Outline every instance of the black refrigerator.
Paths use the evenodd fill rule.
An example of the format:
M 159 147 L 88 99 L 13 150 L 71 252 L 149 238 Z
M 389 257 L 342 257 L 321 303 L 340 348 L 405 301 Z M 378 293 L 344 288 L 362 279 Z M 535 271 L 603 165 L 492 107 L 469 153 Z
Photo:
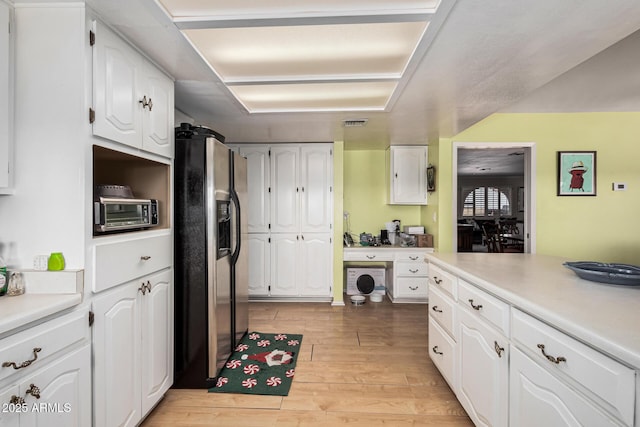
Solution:
M 248 272 L 246 239 L 247 235 L 246 216 L 242 208 L 246 205 L 247 181 L 247 161 L 224 145 L 224 137 L 211 129 L 183 124 L 176 129 L 174 168 L 174 241 L 175 347 L 174 388 L 208 388 L 215 385 L 215 378 L 235 347 L 248 329 Z

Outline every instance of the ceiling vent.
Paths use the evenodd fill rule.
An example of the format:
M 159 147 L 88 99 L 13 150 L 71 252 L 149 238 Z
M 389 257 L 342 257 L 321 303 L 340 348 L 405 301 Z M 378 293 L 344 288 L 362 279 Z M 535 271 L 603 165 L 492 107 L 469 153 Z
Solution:
M 368 123 L 368 119 L 355 119 L 351 120 L 344 120 L 343 122 L 343 126 L 346 127 L 364 127 Z

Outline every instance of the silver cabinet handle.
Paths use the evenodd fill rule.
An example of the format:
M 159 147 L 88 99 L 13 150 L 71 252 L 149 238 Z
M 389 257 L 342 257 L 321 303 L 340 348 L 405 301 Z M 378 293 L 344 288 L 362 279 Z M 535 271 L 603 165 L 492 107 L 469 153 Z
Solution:
M 474 301 L 473 299 L 469 299 L 468 301 L 473 309 L 478 311 L 482 309 L 483 306 L 481 304 L 475 305 L 474 306 Z
M 414 287 L 410 286 L 409 287 L 410 290 L 415 291 L 419 289 L 419 287 L 417 286 Z
M 497 354 L 501 359 L 502 356 L 503 351 L 504 353 L 504 348 L 499 346 L 500 345 L 496 342 L 498 341 L 494 341 L 494 348 Z
M 143 261 L 147 261 L 151 259 L 151 256 L 148 256 L 144 255 L 146 256 L 142 256 L 139 258 Z
M 542 344 L 538 344 L 537 346 L 545 357 L 548 360 L 553 363 L 558 364 L 561 362 L 567 362 L 566 358 L 561 356 L 559 357 L 554 357 L 547 354 L 546 354 L 545 350 L 545 346 Z
M 148 282 L 147 280 L 146 287 L 149 293 L 151 293 L 152 289 L 152 287 L 149 280 Z
M 443 352 L 439 351 L 438 352 L 438 347 L 437 345 L 433 347 L 432 350 L 435 354 L 443 355 Z
M 143 283 L 141 287 L 139 287 L 138 291 L 142 293 L 144 295 L 146 294 L 147 290 L 146 284 Z
M 443 280 L 438 278 L 437 276 L 433 276 L 434 282 L 439 285 L 440 284 L 441 284 Z
M 35 384 L 31 383 L 29 388 L 25 393 L 25 397 L 26 395 L 26 394 L 30 394 L 37 399 L 40 399 L 41 395 L 40 396 L 40 391 L 39 387 L 35 386 Z
M 443 312 L 442 310 L 437 307 L 439 306 L 433 306 L 432 309 L 435 312 L 441 313 Z
M 2 367 L 13 367 L 15 371 L 16 370 L 28 367 L 29 366 L 38 359 L 38 354 L 42 349 L 43 348 L 41 348 L 37 347 L 33 348 L 33 358 L 25 361 L 20 364 L 19 365 L 14 362 L 3 362 Z
M 409 269 L 410 272 L 414 274 L 418 272 L 420 270 L 418 269 Z
M 367 255 L 365 256 L 369 259 L 373 259 L 377 256 L 373 255 Z
M 409 259 L 414 261 L 419 259 L 419 257 L 411 256 L 409 256 Z

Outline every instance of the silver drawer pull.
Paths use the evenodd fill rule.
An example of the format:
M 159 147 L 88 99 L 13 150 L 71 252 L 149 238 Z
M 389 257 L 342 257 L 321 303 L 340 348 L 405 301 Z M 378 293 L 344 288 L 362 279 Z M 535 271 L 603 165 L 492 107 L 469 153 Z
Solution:
M 473 309 L 476 310 L 481 310 L 483 306 L 481 304 L 475 305 L 474 306 L 474 301 L 473 299 L 469 299 L 468 301 Z
M 415 261 L 419 259 L 419 257 L 415 256 L 409 256 L 409 259 Z
M 434 282 L 439 285 L 440 284 L 441 284 L 443 280 L 438 278 L 437 276 L 432 277 L 434 278 Z
M 12 395 L 10 399 L 10 404 L 18 405 L 20 406 L 24 404 L 25 402 L 24 398 L 14 395 Z
M 143 283 L 141 287 L 139 287 L 138 291 L 142 293 L 144 295 L 146 294 L 147 290 L 147 285 Z
M 26 394 L 30 394 L 37 399 L 40 399 L 41 395 L 40 394 L 40 389 L 32 383 L 31 383 L 29 388 L 26 392 L 25 395 L 26 397 Z
M 365 256 L 369 259 L 373 259 L 377 256 L 373 255 L 367 255 Z
M 501 359 L 502 356 L 503 351 L 504 353 L 504 348 L 499 346 L 500 345 L 496 342 L 498 341 L 494 341 L 494 348 L 497 354 Z
M 442 310 L 437 307 L 439 306 L 433 306 L 432 309 L 435 312 L 441 313 L 443 312 Z
M 443 352 L 438 351 L 438 347 L 437 345 L 433 347 L 432 350 L 435 354 L 442 355 L 443 355 Z
M 151 259 L 151 256 L 142 256 L 139 258 L 143 261 L 147 261 Z
M 417 286 L 414 287 L 410 286 L 409 287 L 410 290 L 415 291 L 419 289 L 419 287 Z
M 12 367 L 16 370 L 28 367 L 29 366 L 35 361 L 36 361 L 38 357 L 38 353 L 43 349 L 41 348 L 35 347 L 37 348 L 33 348 L 33 358 L 29 360 L 23 362 L 19 365 L 14 362 L 4 362 L 1 367 Z
M 409 269 L 410 272 L 414 274 L 420 271 L 418 270 L 420 269 L 414 269 L 416 270 L 412 269 Z
M 561 356 L 559 357 L 554 357 L 546 354 L 545 349 L 545 345 L 543 344 L 538 344 L 537 346 L 545 357 L 548 360 L 553 363 L 558 364 L 561 362 L 566 362 L 567 360 L 566 358 Z

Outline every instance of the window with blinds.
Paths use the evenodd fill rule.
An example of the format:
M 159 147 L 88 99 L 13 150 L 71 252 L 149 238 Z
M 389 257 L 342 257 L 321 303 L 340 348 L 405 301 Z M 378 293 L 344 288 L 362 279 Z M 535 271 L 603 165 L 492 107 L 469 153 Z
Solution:
M 464 201 L 462 217 L 491 217 L 510 216 L 512 211 L 510 200 L 510 189 L 500 189 L 496 187 L 477 187 L 469 192 Z

